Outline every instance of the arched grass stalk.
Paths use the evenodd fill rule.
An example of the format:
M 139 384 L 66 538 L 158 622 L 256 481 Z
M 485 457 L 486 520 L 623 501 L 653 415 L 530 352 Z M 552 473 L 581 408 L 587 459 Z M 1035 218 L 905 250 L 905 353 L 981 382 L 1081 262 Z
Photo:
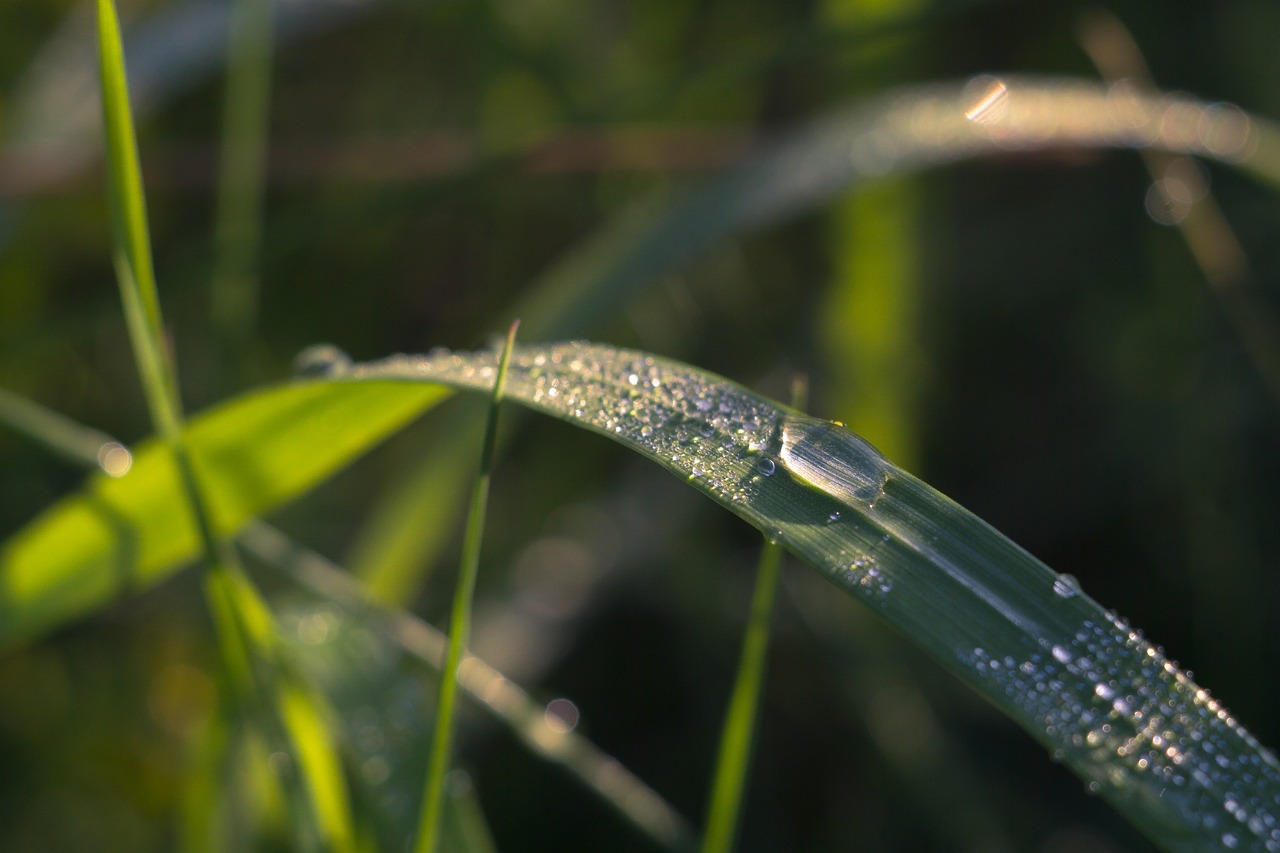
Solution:
M 479 469 L 472 494 L 464 537 L 461 565 L 451 610 L 448 649 L 441 672 L 439 693 L 416 848 L 419 853 L 435 853 L 443 815 L 445 778 L 450 756 L 459 667 L 468 640 L 471 611 L 485 521 L 491 471 L 496 441 L 498 408 L 503 396 L 509 362 L 519 324 L 518 320 L 511 325 L 495 371 L 491 371 L 492 381 L 491 401 L 484 433 Z
M 232 548 L 215 530 L 210 504 L 202 489 L 186 441 L 176 371 L 164 343 L 163 324 L 152 262 L 144 192 L 132 120 L 118 20 L 112 0 L 97 0 L 99 62 L 113 253 L 125 316 L 152 422 L 176 469 L 182 497 L 194 523 L 207 566 L 204 590 L 218 630 L 219 646 L 227 676 L 240 698 L 255 714 L 274 748 L 286 754 L 296 771 L 286 774 L 285 788 L 290 798 L 289 818 L 294 822 L 297 842 L 309 849 L 350 850 L 354 843 L 341 767 L 329 747 L 323 721 L 296 684 L 280 677 L 274 654 L 274 626 L 268 609 L 240 567 Z
M 510 361 L 506 392 L 513 400 L 614 439 L 662 465 L 764 532 L 884 618 L 1011 718 L 1159 845 L 1170 851 L 1280 848 L 1280 762 L 1201 687 L 1128 622 L 1090 598 L 1070 576 L 1057 574 L 969 512 L 884 458 L 876 449 L 843 427 L 774 403 L 718 376 L 646 353 L 578 342 L 517 349 Z M 477 391 L 488 391 L 495 366 L 494 353 L 460 354 L 437 352 L 425 357 L 397 356 L 363 365 L 331 360 L 331 381 L 441 383 Z

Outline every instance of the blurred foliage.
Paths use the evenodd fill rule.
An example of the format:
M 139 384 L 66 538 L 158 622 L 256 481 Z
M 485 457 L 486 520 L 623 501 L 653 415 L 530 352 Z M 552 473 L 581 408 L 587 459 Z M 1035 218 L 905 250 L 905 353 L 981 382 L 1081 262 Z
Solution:
M 357 4 L 327 27 L 281 29 L 275 55 L 259 318 L 247 359 L 224 360 L 209 315 L 222 76 L 193 77 L 138 120 L 159 281 L 189 411 L 289 372 L 293 354 L 312 342 L 330 340 L 359 357 L 481 343 L 506 326 L 529 281 L 638 200 L 728 167 L 770 135 L 893 85 L 998 71 L 1096 75 L 1074 33 L 1084 6 L 974 2 L 883 4 L 867 17 L 777 0 L 623 5 L 560 0 Z M 1266 743 L 1280 743 L 1280 632 L 1276 627 L 1280 446 L 1278 408 L 1175 230 L 1153 223 L 1142 204 L 1150 180 L 1132 152 L 1066 151 L 988 158 L 911 179 L 912 372 L 876 380 L 908 382 L 915 471 L 1144 628 Z M 475 647 L 541 697 L 570 696 L 587 734 L 696 821 L 704 800 L 758 548 L 753 532 L 644 462 L 560 424 L 524 418 L 496 469 Z M 1141 850 L 1144 842 L 1018 731 L 902 641 L 807 573 L 785 577 L 740 849 Z M 211 626 L 190 573 L 0 658 L 0 847 L 6 850 L 163 850 L 175 843 L 186 776 L 216 702 Z M 826 360 L 841 324 L 836 271 L 877 270 L 875 223 L 839 230 L 818 210 L 735 241 L 572 330 L 574 335 L 666 353 L 783 398 L 793 371 L 811 375 L 815 414 L 893 424 L 897 418 L 835 409 L 858 404 L 845 364 Z M 130 443 L 150 432 L 111 278 L 100 168 L 92 165 L 44 181 L 34 163 L 0 152 L 0 384 Z M 1277 8 L 1253 0 L 1108 7 L 1131 29 L 1159 86 L 1279 116 Z M 471 728 L 459 748 L 498 848 L 650 849 L 578 786 L 487 722 Z M 409 430 L 273 520 L 298 539 L 341 562 L 375 502 L 432 442 L 432 423 Z M 8 0 L 0 28 L 0 132 L 15 131 L 16 103 L 44 49 L 88 17 L 81 3 Z M 1272 190 L 1211 166 L 1212 190 L 1248 254 L 1267 306 L 1280 311 L 1280 209 Z M 6 537 L 83 480 L 81 471 L 6 432 L 0 435 L 0 530 Z M 512 643 L 509 616 L 565 564 L 599 580 L 553 608 L 533 643 Z M 449 587 L 431 576 L 415 605 L 438 624 Z M 124 4 L 125 28 L 172 5 L 155 0 Z M 283 608 L 315 606 L 264 572 Z M 452 565 L 457 532 L 441 556 Z

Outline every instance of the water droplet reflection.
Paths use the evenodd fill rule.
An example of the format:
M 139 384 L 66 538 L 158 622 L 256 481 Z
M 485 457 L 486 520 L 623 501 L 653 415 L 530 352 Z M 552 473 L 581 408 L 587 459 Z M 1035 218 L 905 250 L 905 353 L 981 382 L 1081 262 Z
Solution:
M 560 734 L 565 734 L 574 730 L 580 719 L 580 712 L 576 705 L 567 698 L 556 698 L 547 703 L 544 712 L 544 721 L 548 727 Z
M 1061 574 L 1055 580 L 1053 586 L 1053 592 L 1058 596 L 1065 599 L 1074 597 L 1082 591 L 1079 582 L 1073 575 L 1067 574 Z
M 117 442 L 106 442 L 100 446 L 97 456 L 100 468 L 108 475 L 114 477 L 121 477 L 128 473 L 132 466 L 133 458 L 129 450 L 123 445 Z
M 1009 102 L 1009 88 L 1001 79 L 984 75 L 972 79 L 965 87 L 965 94 L 970 100 L 970 106 L 963 112 L 966 120 L 979 124 L 991 124 L 1001 119 L 1008 110 Z

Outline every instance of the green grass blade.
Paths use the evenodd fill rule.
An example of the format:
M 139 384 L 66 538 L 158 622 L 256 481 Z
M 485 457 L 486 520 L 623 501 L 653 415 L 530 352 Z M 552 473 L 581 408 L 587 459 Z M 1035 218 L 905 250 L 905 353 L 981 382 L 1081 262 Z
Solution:
M 201 554 L 201 545 L 186 505 L 171 455 L 160 441 L 153 439 L 136 446 L 132 470 L 124 478 L 93 476 L 82 491 L 59 502 L 0 546 L 0 647 L 30 637 L 103 606 L 123 594 L 146 588 Z M 447 395 L 442 387 L 422 386 L 407 394 L 404 387 L 370 385 L 354 391 L 312 384 L 281 386 L 243 395 L 202 414 L 188 423 L 186 439 L 210 506 L 214 533 L 229 536 L 250 519 L 294 499 Z
M 1280 846 L 1280 763 L 1215 700 L 1137 630 L 1082 592 L 1072 577 L 1057 574 L 975 516 L 898 467 L 848 430 L 769 401 L 723 378 L 646 353 L 580 343 L 518 348 L 508 372 L 507 397 L 612 438 L 662 465 L 760 529 L 882 616 L 1021 726 L 1152 839 L 1168 850 Z M 478 391 L 488 391 L 495 366 L 494 354 L 399 356 L 333 371 L 333 380 L 441 382 Z
M 519 321 L 511 326 L 493 376 L 490 406 L 483 438 L 479 470 L 473 490 L 464 538 L 462 562 L 451 611 L 448 649 L 441 673 L 440 687 L 416 848 L 421 853 L 433 853 L 437 846 L 443 814 L 446 772 L 449 764 L 458 684 L 458 668 L 468 643 L 471 612 L 486 514 L 491 471 L 497 437 L 497 414 L 504 392 L 509 362 Z
M 131 114 L 118 22 L 112 0 L 98 0 L 98 39 L 108 183 L 108 199 L 111 216 L 113 256 L 132 345 L 153 422 L 159 434 L 176 443 L 180 433 L 180 415 L 172 365 L 164 349 L 163 327 L 153 271 L 145 204 Z
M 766 543 L 762 552 L 752 601 L 748 626 L 744 638 L 738 672 L 722 733 L 702 849 L 703 853 L 728 853 L 732 848 L 738 824 L 742 795 L 748 773 L 759 698 L 762 691 L 769 636 L 769 625 L 782 563 L 783 549 L 775 543 Z
M 1118 99 L 1095 81 L 1007 76 L 1004 81 L 1015 109 L 987 112 L 985 124 L 964 118 L 979 97 L 963 82 L 902 87 L 848 109 L 836 111 L 782 138 L 727 174 L 652 196 L 612 221 L 536 279 L 516 310 L 528 338 L 551 339 L 583 335 L 611 320 L 643 290 L 725 242 L 830 202 L 840 193 L 893 176 L 985 155 L 1059 147 L 1158 147 L 1228 162 L 1280 187 L 1280 131 L 1272 123 L 1230 108 L 1167 95 Z M 376 584 L 389 601 L 403 601 L 416 587 L 438 535 L 417 540 L 399 534 L 409 522 L 440 531 L 453 522 L 455 509 L 446 502 L 413 501 L 428 490 L 458 491 L 466 473 L 437 458 L 420 464 L 370 512 L 369 531 L 359 539 L 348 562 L 354 572 Z M 901 325 L 911 307 L 890 293 L 877 291 L 874 308 Z M 882 387 L 889 407 L 901 410 L 882 425 L 885 431 L 896 429 L 912 402 L 894 387 Z M 1161 116 L 1175 110 L 1191 124 L 1215 131 L 1177 134 L 1161 126 Z M 902 359 L 903 340 L 867 344 L 877 359 Z M 843 330 L 826 329 L 823 339 L 859 339 Z M 447 449 L 463 439 L 460 429 L 439 442 Z M 910 270 L 893 270 L 899 278 Z

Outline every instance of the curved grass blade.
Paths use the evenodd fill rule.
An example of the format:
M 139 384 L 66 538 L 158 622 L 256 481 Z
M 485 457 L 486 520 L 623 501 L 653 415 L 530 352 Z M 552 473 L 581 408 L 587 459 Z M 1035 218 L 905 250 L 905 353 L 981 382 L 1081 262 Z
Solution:
M 82 491 L 56 504 L 0 547 L 0 647 L 30 637 L 101 606 L 124 593 L 146 588 L 202 553 L 170 453 L 153 438 L 134 448 L 134 465 L 126 477 L 93 476 Z M 249 519 L 267 512 L 302 494 L 447 395 L 446 388 L 423 386 L 406 395 L 404 388 L 366 386 L 353 397 L 352 390 L 313 384 L 271 388 L 238 397 L 189 421 L 184 436 L 210 507 L 214 532 L 221 537 L 233 533 Z
M 728 240 L 829 202 L 839 194 L 875 181 L 980 156 L 1065 147 L 1107 147 L 1154 148 L 1215 159 L 1234 165 L 1280 187 L 1280 129 L 1227 104 L 1209 104 L 1182 96 L 1141 94 L 1129 88 L 1105 86 L 1093 81 L 1023 77 L 995 77 L 966 82 L 903 87 L 846 110 L 837 111 L 775 142 L 729 173 L 649 198 L 612 222 L 536 279 L 515 311 L 529 339 L 552 339 L 581 335 L 602 326 L 646 288 Z M 371 512 L 370 533 L 361 537 L 348 562 L 352 570 L 385 592 L 388 601 L 403 601 L 418 585 L 434 536 L 415 541 L 393 535 L 396 529 L 447 526 L 439 514 L 455 512 L 447 502 L 413 505 L 412 496 L 446 488 L 444 478 L 452 474 L 455 492 L 466 474 L 438 457 L 418 466 Z M 460 432 L 439 442 L 446 454 Z M 1271 365 L 1259 364 L 1261 373 L 1275 375 Z
M 1215 700 L 1141 633 L 1083 593 L 1072 577 L 1057 574 L 976 517 L 884 458 L 875 448 L 841 426 L 781 406 L 720 377 L 646 353 L 583 343 L 518 348 L 509 370 L 505 395 L 525 405 L 612 438 L 659 463 L 757 527 L 890 622 L 1019 724 L 1164 849 L 1192 851 L 1219 847 L 1262 850 L 1280 848 L 1280 762 Z M 423 357 L 399 356 L 359 365 L 335 363 L 330 380 L 443 383 L 488 392 L 497 372 L 495 353 L 458 354 L 440 351 Z

